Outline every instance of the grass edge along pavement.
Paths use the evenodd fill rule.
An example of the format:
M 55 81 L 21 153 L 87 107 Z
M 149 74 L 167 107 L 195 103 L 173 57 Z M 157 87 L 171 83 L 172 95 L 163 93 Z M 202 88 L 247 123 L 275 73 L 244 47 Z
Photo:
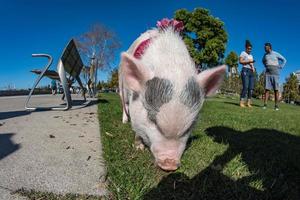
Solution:
M 60 195 L 61 194 L 56 194 L 49 192 L 43 192 L 32 190 L 27 190 L 23 188 L 14 192 L 13 194 L 17 194 L 26 197 L 31 200 L 103 200 L 106 198 L 104 197 L 99 197 L 91 195 L 70 194 Z
M 142 152 L 134 148 L 134 133 L 131 129 L 130 123 L 126 124 L 121 123 L 122 110 L 118 94 L 101 94 L 99 108 L 98 110 L 103 144 L 103 155 L 106 162 L 108 175 L 108 188 L 111 193 L 109 199 L 224 199 L 281 199 L 300 199 L 300 167 L 298 161 L 300 157 L 300 129 L 299 125 L 300 115 L 300 107 L 280 103 L 280 112 L 271 109 L 261 110 L 262 101 L 254 100 L 254 108 L 241 109 L 238 105 L 238 99 L 220 98 L 213 98 L 206 101 L 201 112 L 200 121 L 195 128 L 187 149 L 182 158 L 182 167 L 172 173 L 163 172 L 154 166 L 152 156 L 148 149 Z

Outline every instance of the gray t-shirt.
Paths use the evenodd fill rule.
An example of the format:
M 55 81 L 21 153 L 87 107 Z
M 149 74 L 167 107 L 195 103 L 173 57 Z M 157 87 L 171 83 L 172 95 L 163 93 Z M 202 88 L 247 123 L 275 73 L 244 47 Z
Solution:
M 280 54 L 278 52 L 272 51 L 269 53 L 265 53 L 265 54 L 262 61 L 265 66 L 266 70 L 266 75 L 279 75 L 279 69 L 283 68 L 286 63 L 286 59 Z

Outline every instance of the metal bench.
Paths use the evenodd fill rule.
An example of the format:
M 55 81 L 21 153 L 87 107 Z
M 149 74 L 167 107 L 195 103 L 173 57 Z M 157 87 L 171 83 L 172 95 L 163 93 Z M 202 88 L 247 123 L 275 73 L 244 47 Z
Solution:
M 33 110 L 45 108 L 43 107 L 28 107 L 29 102 L 34 90 L 40 81 L 44 76 L 60 81 L 61 83 L 66 100 L 66 107 L 51 107 L 46 109 L 57 110 L 69 110 L 72 106 L 72 101 L 70 92 L 68 84 L 70 81 L 75 79 L 78 83 L 81 89 L 83 94 L 84 100 L 86 100 L 85 94 L 85 90 L 81 81 L 80 76 L 79 76 L 83 67 L 83 63 L 75 43 L 74 39 L 72 38 L 64 50 L 58 62 L 57 68 L 57 72 L 53 70 L 48 70 L 51 65 L 53 60 L 51 56 L 47 54 L 32 54 L 33 57 L 44 57 L 48 58 L 48 63 L 43 70 L 32 70 L 33 73 L 39 74 L 39 76 L 36 80 L 26 100 L 25 105 L 25 110 Z M 69 75 L 67 79 L 67 74 Z

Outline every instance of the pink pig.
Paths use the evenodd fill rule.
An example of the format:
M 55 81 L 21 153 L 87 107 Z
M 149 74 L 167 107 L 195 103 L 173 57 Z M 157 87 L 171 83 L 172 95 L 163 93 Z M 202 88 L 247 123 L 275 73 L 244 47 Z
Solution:
M 119 82 L 120 92 L 123 108 L 123 123 L 126 123 L 130 117 L 132 128 L 136 132 L 135 141 L 136 147 L 143 149 L 145 144 L 149 147 L 155 159 L 155 163 L 162 169 L 168 171 L 176 170 L 180 165 L 180 160 L 185 148 L 192 129 L 196 122 L 205 97 L 214 94 L 222 81 L 227 66 L 221 66 L 210 69 L 197 74 L 195 64 L 190 55 L 184 42 L 176 30 L 172 26 L 161 29 L 153 29 L 142 34 L 131 46 L 127 51 L 121 54 L 121 58 L 119 74 Z

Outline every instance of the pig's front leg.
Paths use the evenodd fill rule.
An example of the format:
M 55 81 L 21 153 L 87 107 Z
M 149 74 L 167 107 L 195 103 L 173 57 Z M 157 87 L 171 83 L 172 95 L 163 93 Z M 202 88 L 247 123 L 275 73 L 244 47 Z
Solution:
M 126 124 L 129 120 L 129 115 L 128 117 L 129 113 L 129 91 L 124 88 L 124 82 L 123 78 L 120 73 L 119 80 L 119 94 L 121 99 L 122 107 L 122 123 Z
M 143 151 L 145 147 L 145 145 L 144 145 L 141 137 L 136 134 L 135 135 L 135 146 L 137 150 L 142 150 Z
M 124 122 L 124 124 L 128 122 L 129 120 L 127 113 L 126 113 L 128 110 L 129 105 L 125 103 L 124 102 L 123 107 L 122 122 L 123 124 Z

